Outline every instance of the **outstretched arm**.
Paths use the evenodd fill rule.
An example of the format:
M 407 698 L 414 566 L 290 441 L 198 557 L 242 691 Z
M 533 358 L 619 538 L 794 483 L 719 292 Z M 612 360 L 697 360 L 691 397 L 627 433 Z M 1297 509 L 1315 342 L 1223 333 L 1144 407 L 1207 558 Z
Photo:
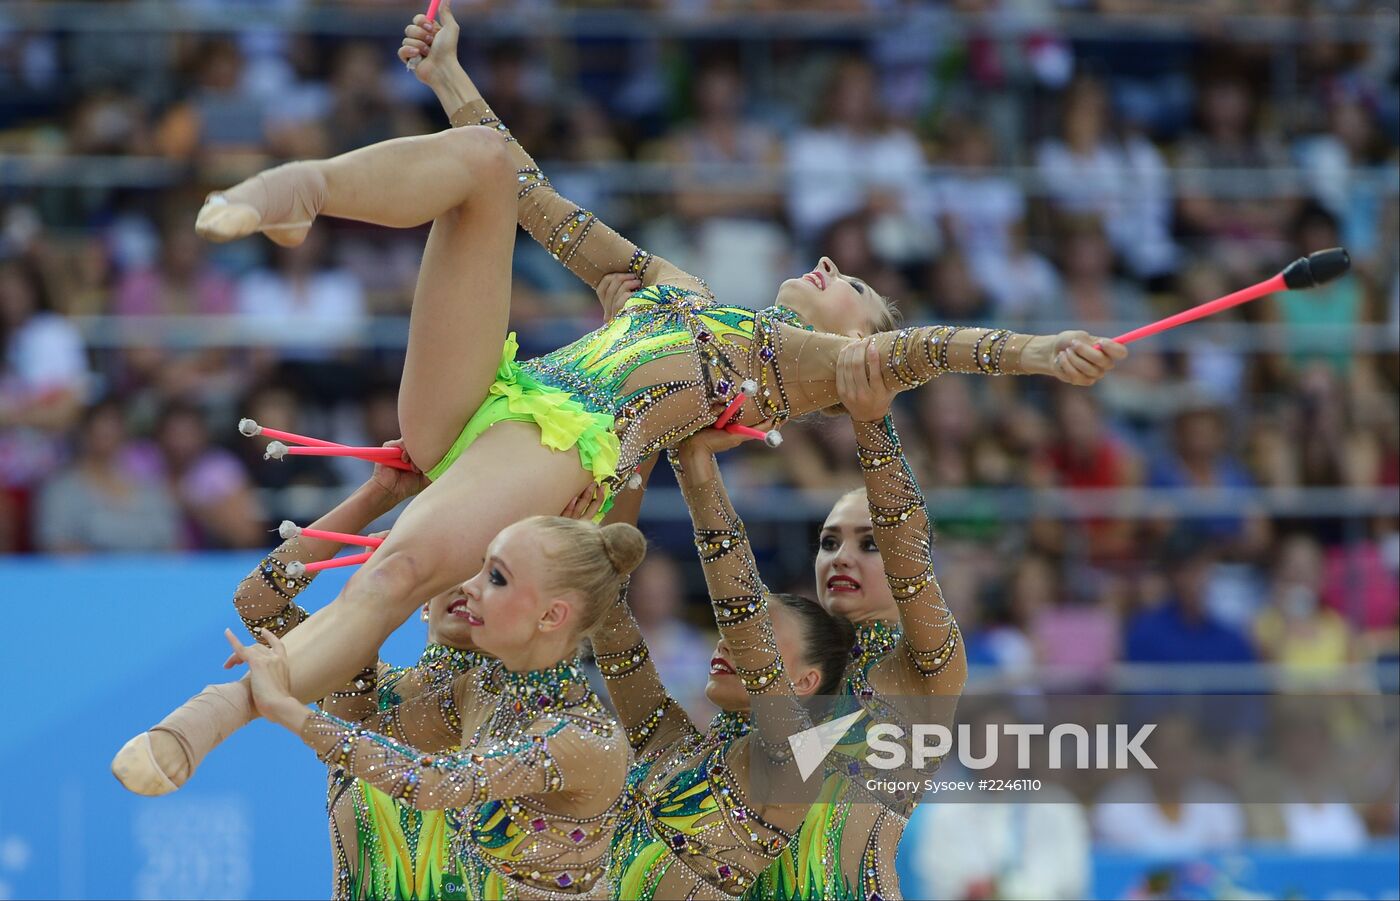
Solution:
M 434 91 L 453 127 L 473 125 L 490 127 L 499 131 L 515 162 L 519 187 L 519 224 L 542 246 L 594 290 L 605 275 L 626 272 L 638 276 L 644 285 L 673 284 L 710 295 L 704 281 L 637 247 L 589 212 L 558 194 L 528 152 L 512 137 L 506 125 L 495 115 L 458 61 L 456 50 L 459 27 L 445 3 L 438 23 L 430 23 L 420 14 L 405 30 L 405 39 L 398 55 L 406 62 L 418 58 L 415 74 Z M 618 310 L 605 308 L 609 319 Z
M 774 637 L 767 595 L 743 525 L 732 506 L 719 472 L 711 442 L 728 441 L 726 433 L 703 433 L 681 445 L 672 458 L 682 492 L 691 514 L 699 553 L 718 629 L 742 684 L 752 698 L 788 699 L 792 703 L 768 705 L 754 723 L 759 746 L 772 761 L 789 759 L 788 736 L 811 725 L 798 701 Z
M 264 632 L 268 644 L 243 646 L 231 632 L 225 633 L 236 656 L 248 664 L 252 691 L 260 714 L 299 735 L 324 762 L 366 782 L 416 809 L 458 808 L 515 796 L 557 792 L 591 793 L 599 787 L 621 782 L 622 773 L 611 769 L 626 766 L 625 755 L 605 751 L 613 740 L 606 728 L 586 729 L 562 717 L 543 716 L 524 733 L 504 740 L 484 742 L 451 754 L 439 755 L 406 744 L 321 711 L 313 711 L 293 698 L 286 649 L 280 639 Z
M 696 730 L 689 716 L 667 691 L 651 659 L 648 647 L 627 601 L 629 583 L 625 583 L 618 597 L 590 638 L 596 661 L 634 752 L 640 756 L 653 748 L 670 744 L 683 734 Z M 656 462 L 655 456 L 639 467 L 643 482 L 642 490 L 623 491 L 604 522 L 624 522 L 636 525 L 645 488 Z M 591 505 L 579 514 L 582 519 L 591 509 Z
M 908 690 L 922 694 L 960 695 L 966 680 L 966 660 L 958 627 L 943 597 L 932 567 L 930 522 L 923 496 L 905 456 L 888 409 L 895 393 L 886 387 L 872 342 L 862 340 L 844 349 L 837 363 L 837 385 L 842 402 L 853 421 L 875 539 L 889 586 L 900 612 L 902 656 L 876 668 L 875 682 L 895 675 L 901 685 L 880 685 L 884 691 Z

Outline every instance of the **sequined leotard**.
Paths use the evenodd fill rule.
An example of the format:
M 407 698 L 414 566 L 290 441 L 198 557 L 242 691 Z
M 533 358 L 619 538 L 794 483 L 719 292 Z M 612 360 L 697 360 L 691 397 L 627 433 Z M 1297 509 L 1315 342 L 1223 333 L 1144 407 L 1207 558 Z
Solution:
M 622 789 L 630 757 L 619 725 L 605 709 L 574 662 L 567 661 L 547 670 L 514 674 L 495 660 L 456 679 L 450 686 L 425 693 L 358 726 L 321 711 L 309 718 L 301 736 L 325 762 L 374 785 L 397 801 L 419 810 L 460 809 L 456 840 L 469 897 L 483 899 L 608 897 L 610 893 L 605 875 L 605 857 L 622 800 Z M 445 724 L 456 724 L 462 749 L 451 754 L 426 750 L 442 743 Z
M 464 883 L 450 852 L 457 820 L 443 811 L 418 811 L 402 808 L 384 793 L 336 768 L 329 768 L 327 802 L 333 863 L 333 899 L 421 899 L 462 896 L 452 886 Z M 381 662 L 359 674 L 351 684 L 320 702 L 323 709 L 347 721 L 358 722 L 419 695 L 449 685 L 454 678 L 488 659 L 476 652 L 429 643 L 415 666 L 393 667 Z M 234 596 L 235 606 L 247 629 L 256 636 L 263 627 L 281 637 L 309 616 L 295 600 L 315 576 L 291 577 L 285 569 L 290 562 L 310 562 L 312 557 L 299 538 L 292 538 L 273 550 L 240 584 Z M 447 747 L 455 746 L 461 735 L 459 729 L 450 733 Z
M 616 899 L 729 898 L 739 896 L 788 843 L 806 808 L 797 804 L 755 804 L 749 785 L 756 754 L 779 766 L 790 760 L 786 737 L 810 725 L 797 702 L 774 642 L 766 595 L 743 530 L 718 479 L 696 486 L 680 477 L 696 530 L 696 537 L 718 627 L 749 697 L 771 698 L 782 713 L 764 716 L 751 731 L 748 713 L 720 712 L 704 732 L 697 729 L 659 680 L 646 645 L 625 601 L 619 600 L 592 638 L 597 661 L 638 758 L 628 775 L 629 799 L 613 841 L 610 871 Z M 778 702 L 786 695 L 791 706 Z
M 608 310 L 608 323 L 566 347 L 518 365 L 546 388 L 589 412 L 612 418 L 611 431 L 616 437 L 616 465 L 611 476 L 593 475 L 613 491 L 621 487 L 644 459 L 707 426 L 750 377 L 759 384 L 759 395 L 739 416 L 741 422 L 775 421 L 838 404 L 834 363 L 851 338 L 807 330 L 793 311 L 774 306 L 760 312 L 718 304 L 704 281 L 644 251 L 559 193 L 483 100 L 474 100 L 453 113 L 453 126 L 486 126 L 500 134 L 517 166 L 520 225 L 539 243 L 592 288 L 609 273 L 633 272 L 646 287 L 617 310 Z M 996 374 L 1024 372 L 1022 354 L 1031 337 L 997 330 L 929 326 L 878 335 L 876 340 L 887 381 L 904 389 L 914 388 L 944 371 Z
M 900 897 L 894 855 L 918 795 L 875 797 L 864 788 L 859 765 L 865 754 L 864 729 L 868 722 L 899 722 L 911 715 L 906 703 L 903 714 L 885 698 L 939 696 L 931 711 L 950 726 L 952 709 L 966 682 L 967 668 L 960 632 L 944 600 L 932 568 L 930 523 L 921 492 L 907 463 L 890 417 L 881 422 L 855 423 L 859 458 L 866 484 L 875 539 L 900 616 L 900 622 L 871 621 L 857 624 L 857 641 L 842 689 L 844 709 L 866 708 L 873 715 L 856 724 L 827 760 L 820 801 L 811 807 L 794 840 L 745 897 L 752 899 L 891 899 Z M 926 779 L 927 771 L 911 775 Z

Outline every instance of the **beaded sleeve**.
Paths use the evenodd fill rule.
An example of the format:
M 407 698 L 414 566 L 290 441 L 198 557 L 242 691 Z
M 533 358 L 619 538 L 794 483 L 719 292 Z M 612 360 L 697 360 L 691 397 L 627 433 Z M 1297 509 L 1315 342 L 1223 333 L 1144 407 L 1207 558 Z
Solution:
M 876 544 L 883 560 L 887 580 L 900 612 L 904 656 L 900 663 L 905 673 L 921 684 L 921 692 L 959 693 L 966 678 L 966 662 L 958 627 L 940 589 L 932 567 L 930 521 L 922 494 L 905 456 L 891 417 L 887 416 L 882 421 L 855 423 L 859 462 L 863 472 Z
M 565 791 L 589 785 L 594 779 L 596 749 L 581 728 L 565 718 L 544 716 L 533 721 L 525 731 L 506 739 L 485 742 L 451 754 L 434 754 L 322 712 L 313 712 L 301 730 L 301 736 L 323 762 L 365 782 L 413 808 L 424 810 L 463 808 L 505 798 Z
M 659 677 L 644 638 L 627 602 L 627 589 L 625 585 L 617 600 L 591 637 L 596 663 L 604 679 L 620 720 L 626 731 L 629 743 L 636 754 L 641 755 L 654 745 L 671 743 L 682 733 L 696 731 L 687 714 L 667 691 Z
M 297 596 L 309 586 L 315 575 L 294 577 L 287 573 L 287 566 L 293 562 L 309 563 L 315 556 L 304 546 L 299 537 L 294 537 L 284 542 L 271 552 L 239 583 L 233 598 L 236 610 L 245 626 L 255 638 L 264 627 L 280 638 L 309 617 L 307 611 L 296 603 Z
M 388 705 L 381 705 L 368 716 L 354 719 L 340 715 L 338 711 L 325 708 L 327 712 L 340 719 L 359 724 L 366 730 L 402 744 L 426 751 L 441 751 L 461 746 L 463 723 L 460 711 L 465 704 L 470 680 L 476 677 L 476 670 L 468 670 L 452 680 L 435 684 L 429 683 L 407 698 Z
M 749 544 L 744 526 L 734 510 L 719 476 L 698 485 L 677 465 L 678 480 L 692 518 L 697 546 L 718 629 L 733 658 L 730 662 L 751 697 L 789 698 L 790 704 L 764 705 L 764 715 L 755 717 L 754 732 L 760 747 L 771 761 L 791 759 L 788 737 L 810 725 L 789 680 L 773 632 L 767 594 Z
M 881 358 L 888 383 L 904 390 L 916 387 L 945 372 L 991 375 L 1015 375 L 1032 374 L 1025 361 L 1025 350 L 1035 336 L 1017 333 L 1001 328 L 962 327 L 942 325 L 914 327 L 876 336 L 881 346 Z
M 450 116 L 452 127 L 483 126 L 497 130 L 506 142 L 517 172 L 520 226 L 536 241 L 591 288 L 595 288 L 604 275 L 628 271 L 640 277 L 644 286 L 672 284 L 713 296 L 704 281 L 641 249 L 601 221 L 595 215 L 560 195 L 529 154 L 511 135 L 507 127 L 483 100 L 478 99 L 467 103 Z

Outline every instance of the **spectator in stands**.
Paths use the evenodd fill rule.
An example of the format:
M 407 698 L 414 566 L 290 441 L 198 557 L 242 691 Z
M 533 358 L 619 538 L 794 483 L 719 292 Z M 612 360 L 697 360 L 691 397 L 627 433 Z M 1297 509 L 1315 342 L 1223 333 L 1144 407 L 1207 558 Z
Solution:
M 1088 392 L 1055 391 L 1056 426 L 1047 453 L 1047 462 L 1061 487 L 1091 490 L 1120 490 L 1139 486 L 1142 481 L 1142 465 L 1134 451 L 1105 424 L 1095 396 Z M 1081 522 L 1089 560 L 1096 563 L 1124 560 L 1135 553 L 1135 525 L 1132 521 L 1091 518 Z
M 1283 324 L 1288 340 L 1290 365 L 1297 371 L 1316 361 L 1324 362 L 1345 375 L 1356 359 L 1354 343 L 1364 321 L 1370 319 L 1363 277 L 1339 279 L 1306 292 L 1284 292 L 1263 309 Z M 1291 226 L 1292 254 L 1302 255 L 1318 249 L 1340 246 L 1341 240 L 1336 218 L 1318 203 L 1310 202 L 1303 206 Z
M 928 226 L 931 220 L 923 190 L 925 158 L 919 142 L 909 130 L 886 122 L 873 68 L 862 58 L 848 58 L 832 69 L 828 90 L 820 93 L 812 125 L 797 132 L 789 143 L 787 164 L 789 172 L 788 211 L 800 240 L 810 242 L 830 224 L 849 214 L 866 210 L 872 214 L 875 251 L 887 261 L 902 264 L 926 260 L 935 249 L 936 233 Z
M 642 565 L 632 574 L 628 600 L 639 627 L 643 633 L 662 682 L 696 722 L 706 721 L 714 712 L 704 695 L 705 682 L 703 675 L 708 669 L 713 638 L 681 617 L 685 604 L 682 573 L 674 559 L 663 552 L 651 551 Z
M 1385 200 L 1370 179 L 1377 177 L 1389 149 L 1378 133 L 1375 111 L 1369 107 L 1359 87 L 1339 83 L 1332 87 L 1326 104 L 1327 128 L 1325 132 L 1301 139 L 1295 146 L 1295 155 L 1304 171 L 1313 195 L 1338 221 L 1342 238 L 1341 244 L 1347 247 L 1357 263 L 1373 270 L 1385 265 L 1382 222 Z
M 381 46 L 373 42 L 357 41 L 342 45 L 337 52 L 329 81 L 331 93 L 330 106 L 325 122 L 329 136 L 332 155 L 349 151 L 397 136 L 395 108 L 386 89 L 384 74 L 387 66 Z
M 1226 411 L 1204 398 L 1199 398 L 1181 408 L 1174 419 L 1172 451 L 1159 457 L 1151 463 L 1148 485 L 1155 488 L 1213 490 L 1241 490 L 1253 487 L 1254 481 L 1230 448 L 1230 436 L 1226 422 Z M 1192 518 L 1190 527 L 1204 539 L 1215 541 L 1222 552 L 1249 557 L 1258 552 L 1267 540 L 1268 523 L 1245 505 L 1230 505 L 1233 512 Z
M 1238 64 L 1211 76 L 1198 88 L 1200 131 L 1183 139 L 1176 160 L 1180 189 L 1179 216 L 1184 233 L 1198 245 L 1200 251 L 1217 257 L 1235 276 L 1248 277 L 1262 260 L 1282 257 L 1284 232 L 1296 201 L 1280 171 L 1288 164 L 1283 147 L 1262 132 L 1260 111 L 1254 89 Z M 1222 179 L 1230 179 L 1237 191 L 1221 191 Z
M 255 96 L 246 90 L 242 80 L 244 60 L 236 42 L 228 37 L 214 37 L 195 45 L 185 62 L 193 75 L 187 79 L 194 83 L 188 97 L 167 111 L 157 126 L 155 141 L 157 149 L 166 156 L 190 160 L 200 153 L 257 153 L 264 139 L 263 112 Z
M 991 321 L 995 315 L 990 297 L 975 278 L 968 258 L 956 248 L 943 251 L 930 266 L 929 305 L 935 320 L 941 322 L 985 323 Z
M 1008 225 L 1006 256 L 999 258 L 986 255 L 972 257 L 973 275 L 992 301 L 998 323 L 1010 328 L 1028 328 L 1031 321 L 1047 322 L 1062 313 L 1060 302 L 1065 293 L 1060 276 L 1053 264 L 1030 246 L 1025 220 L 1019 220 Z
M 1012 230 L 1025 216 L 1026 202 L 1021 186 L 1000 169 L 993 138 L 987 127 L 975 122 L 956 122 L 948 126 L 949 144 L 947 162 L 955 169 L 931 182 L 931 202 L 948 241 L 960 249 L 977 273 L 995 272 L 1005 267 L 1012 250 Z
M 1352 628 L 1336 611 L 1320 606 L 1324 571 L 1322 549 L 1312 537 L 1297 533 L 1284 539 L 1276 555 L 1268 606 L 1259 612 L 1254 624 L 1255 643 L 1264 659 L 1280 665 L 1290 685 L 1299 686 L 1325 679 L 1354 658 L 1356 647 Z
M 1147 138 L 1134 133 L 1118 139 L 1109 131 L 1110 103 L 1106 90 L 1098 81 L 1088 77 L 1075 80 L 1064 94 L 1060 136 L 1042 141 L 1036 152 L 1036 164 L 1053 207 L 1061 213 L 1077 215 L 1091 214 L 1102 221 L 1111 245 L 1136 277 L 1153 281 L 1175 270 L 1178 251 L 1171 237 L 1171 207 L 1168 171 L 1159 151 Z
M 159 257 L 128 270 L 117 284 L 111 311 L 114 315 L 153 316 L 184 316 L 229 315 L 236 311 L 233 282 L 206 261 L 204 250 L 208 245 L 198 239 L 188 222 L 181 219 L 168 222 L 162 232 Z
M 175 501 L 161 480 L 143 475 L 130 461 L 131 446 L 119 402 L 108 400 L 89 409 L 78 432 L 75 458 L 65 471 L 45 484 L 39 498 L 36 515 L 37 544 L 41 550 L 52 553 L 70 553 L 116 551 L 171 551 L 180 547 L 179 512 Z
M 1150 738 L 1149 754 L 1158 768 L 1124 775 L 1108 785 L 1100 796 L 1092 814 L 1095 836 L 1109 849 L 1175 857 L 1227 850 L 1240 844 L 1245 837 L 1245 821 L 1241 807 L 1227 790 L 1211 782 L 1202 773 L 1202 738 L 1191 721 L 1178 715 L 1160 721 Z
M 1253 662 L 1255 655 L 1246 637 L 1214 616 L 1208 607 L 1207 595 L 1211 571 L 1219 552 L 1196 529 L 1190 537 L 1182 532 L 1169 543 L 1164 567 L 1171 586 L 1170 595 L 1155 607 L 1140 612 L 1129 621 L 1125 630 L 1125 660 L 1134 663 L 1157 664 L 1177 663 L 1216 664 L 1235 664 Z
M 196 548 L 260 547 L 266 543 L 265 517 L 244 466 L 232 452 L 211 444 L 203 415 L 193 406 L 176 402 L 163 411 L 155 435 L 158 449 L 157 472 L 165 480 L 183 515 L 184 544 Z
M 668 163 L 676 167 L 675 211 L 691 238 L 695 260 L 693 271 L 708 272 L 712 289 L 727 302 L 761 309 L 773 300 L 767 286 L 782 279 L 790 249 L 785 231 L 777 222 L 783 196 L 775 179 L 781 177 L 782 152 L 776 131 L 746 113 L 744 83 L 738 70 L 729 63 L 714 63 L 698 67 L 693 97 L 695 120 L 673 131 L 667 138 L 664 153 Z M 737 172 L 727 167 L 756 170 L 757 175 Z
M 1113 335 L 1155 319 L 1140 288 L 1135 283 L 1114 277 L 1115 257 L 1102 223 L 1092 215 L 1066 218 L 1058 229 L 1060 262 L 1063 275 L 1063 296 L 1053 312 L 1047 308 L 1042 323 L 1072 323 L 1075 328 L 1097 329 Z
M 159 257 L 133 265 L 117 284 L 111 312 L 119 316 L 164 317 L 163 326 L 179 328 L 183 317 L 230 316 L 235 312 L 234 282 L 206 260 L 203 244 L 184 221 L 168 223 L 162 236 Z M 228 403 L 243 388 L 246 372 L 235 354 L 218 347 L 179 348 L 153 345 L 123 347 L 116 381 L 122 393 L 133 400 L 138 393 L 152 407 L 180 397 L 208 404 Z M 157 333 L 168 333 L 153 325 Z
M 36 483 L 61 465 L 64 437 L 78 420 L 89 388 L 88 361 L 82 337 L 72 324 L 52 311 L 47 285 L 31 258 L 0 260 L 0 551 L 24 549 L 28 546 L 29 512 Z
M 1186 343 L 1184 364 L 1188 382 L 1196 393 L 1207 396 L 1224 407 L 1231 407 L 1239 401 L 1246 387 L 1248 357 L 1240 352 L 1237 328 L 1244 321 L 1237 311 L 1228 311 L 1196 324 L 1191 341 Z M 1216 263 L 1206 258 L 1192 263 L 1180 276 L 1177 283 L 1180 295 L 1179 309 L 1186 309 L 1225 295 L 1232 290 L 1226 272 Z
M 313 229 L 299 248 L 274 247 L 271 251 L 275 262 L 273 268 L 260 268 L 244 276 L 238 285 L 238 313 L 259 332 L 264 332 L 288 343 L 278 349 L 277 358 L 299 364 L 322 364 L 313 371 L 303 365 L 303 377 L 313 381 L 318 399 L 335 398 L 354 391 L 353 384 L 337 384 L 337 376 L 351 377 L 344 367 L 328 366 L 348 345 L 362 334 L 367 324 L 365 300 L 360 282 L 349 272 L 328 262 L 327 230 Z

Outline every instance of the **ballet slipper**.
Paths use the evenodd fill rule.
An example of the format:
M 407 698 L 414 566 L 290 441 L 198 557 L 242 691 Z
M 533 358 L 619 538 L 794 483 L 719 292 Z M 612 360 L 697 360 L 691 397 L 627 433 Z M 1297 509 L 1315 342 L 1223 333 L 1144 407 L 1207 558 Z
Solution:
M 302 244 L 326 198 L 326 181 L 318 167 L 309 163 L 290 163 L 258 174 L 225 191 L 210 193 L 197 216 L 195 227 L 198 236 L 215 243 L 224 243 L 259 232 L 281 246 L 294 247 Z
M 244 682 L 210 685 L 169 715 L 159 724 L 129 740 L 113 759 L 111 768 L 114 775 L 129 791 L 146 796 L 160 796 L 177 790 L 187 781 L 208 753 L 236 730 L 252 720 L 255 714 L 251 694 Z

